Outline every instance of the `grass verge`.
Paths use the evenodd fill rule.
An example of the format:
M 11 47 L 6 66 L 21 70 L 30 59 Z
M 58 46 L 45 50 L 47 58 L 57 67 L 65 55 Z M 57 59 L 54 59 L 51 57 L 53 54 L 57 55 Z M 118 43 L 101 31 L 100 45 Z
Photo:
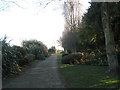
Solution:
M 63 76 L 67 84 L 67 88 L 118 88 L 118 79 L 110 75 L 105 74 L 105 71 L 108 70 L 108 66 L 99 66 L 83 65 L 73 65 L 65 64 L 61 64 L 61 55 L 58 55 L 58 65 L 60 74 Z

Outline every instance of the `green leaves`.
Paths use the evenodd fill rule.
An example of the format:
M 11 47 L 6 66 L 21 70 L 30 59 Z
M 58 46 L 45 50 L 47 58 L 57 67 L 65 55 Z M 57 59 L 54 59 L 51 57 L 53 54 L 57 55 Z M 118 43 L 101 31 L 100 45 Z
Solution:
M 35 40 L 29 40 L 27 41 L 23 41 L 22 43 L 23 47 L 27 49 L 28 53 L 35 55 L 35 59 L 39 60 L 40 59 L 44 59 L 45 57 L 46 55 L 47 57 L 47 48 L 42 42 Z
M 16 45 L 10 46 L 9 41 L 7 44 L 7 37 L 5 36 L 2 40 L 1 38 L 2 46 L 2 71 L 3 77 L 9 76 L 11 74 L 15 74 L 19 72 L 21 67 L 22 66 L 23 66 L 31 62 L 36 59 L 41 60 L 41 59 L 45 59 L 45 56 L 47 56 L 47 47 L 41 42 L 36 40 L 24 41 L 23 42 L 23 47 L 17 46 Z
M 52 54 L 56 53 L 56 49 L 55 46 L 52 46 L 52 47 L 48 49 L 48 53 L 51 54 Z
M 15 59 L 17 58 L 15 52 L 14 54 L 15 50 L 8 44 L 10 43 L 7 43 L 7 38 L 6 35 L 3 39 L 2 41 L 1 39 L 2 43 L 2 71 L 3 77 L 7 75 L 9 75 L 9 73 L 16 73 L 18 71 L 19 67 L 19 65 L 18 65 L 16 60 Z

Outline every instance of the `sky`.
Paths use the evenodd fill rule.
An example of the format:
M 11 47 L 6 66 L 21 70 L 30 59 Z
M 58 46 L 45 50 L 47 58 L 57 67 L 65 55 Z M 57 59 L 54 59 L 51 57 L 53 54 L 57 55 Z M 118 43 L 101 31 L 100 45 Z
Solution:
M 34 39 L 40 41 L 41 41 L 49 48 L 52 46 L 56 46 L 57 49 L 62 49 L 58 44 L 57 40 L 62 36 L 62 33 L 64 29 L 64 25 L 63 8 L 63 2 L 62 0 L 60 1 L 56 0 L 55 2 L 52 2 L 46 6 L 46 2 L 47 4 L 49 0 L 41 0 L 43 1 L 37 0 L 18 0 L 17 2 L 13 3 L 12 2 L 6 3 L 8 2 L 2 3 L 0 0 L 0 6 L 5 9 L 4 10 L 0 10 L 0 38 L 4 37 L 6 34 L 8 38 L 8 40 L 13 40 L 9 43 L 12 45 L 21 45 L 22 40 L 27 40 Z M 83 11 L 89 7 L 87 6 L 91 6 L 87 2 L 91 0 L 80 0 L 82 4 L 83 5 L 82 10 Z M 7 0 L 9 1 L 11 0 Z

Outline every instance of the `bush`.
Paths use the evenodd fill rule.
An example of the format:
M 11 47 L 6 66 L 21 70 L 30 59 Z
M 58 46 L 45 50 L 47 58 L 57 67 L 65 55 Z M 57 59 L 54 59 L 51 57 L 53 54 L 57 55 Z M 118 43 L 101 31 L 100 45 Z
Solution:
M 46 46 L 47 45 L 45 45 L 40 41 L 34 40 L 30 40 L 26 41 L 26 40 L 22 42 L 23 47 L 26 48 L 27 48 L 29 54 L 30 53 L 35 55 L 35 59 L 40 60 L 45 58 L 46 55 L 47 57 L 48 51 L 48 50 Z
M 31 54 L 26 54 L 24 58 L 25 63 L 28 63 L 34 60 L 35 59 L 35 55 Z
M 101 53 L 103 54 L 98 53 L 94 58 L 92 61 L 93 62 L 94 61 L 93 65 L 94 64 L 95 65 L 104 66 L 108 65 L 107 56 L 106 58 L 106 53 Z
M 101 53 L 103 54 L 99 53 L 95 54 L 97 55 L 91 53 L 90 54 L 86 54 L 82 57 L 84 57 L 85 64 L 89 65 L 93 65 L 104 66 L 108 65 L 107 56 L 106 58 L 106 53 Z
M 11 59 L 12 60 L 4 59 L 3 58 L 2 65 L 2 76 L 4 77 L 9 75 L 10 74 L 14 74 L 20 71 L 19 66 L 16 61 L 17 60 Z
M 8 42 L 7 44 L 7 37 L 6 36 L 1 40 L 2 42 L 2 76 L 4 77 L 9 75 L 10 74 L 17 73 L 19 70 L 19 66 L 17 62 L 16 61 L 16 55 L 14 54 L 15 50 L 13 49 L 12 48 L 9 44 Z
M 74 53 L 72 54 L 64 55 L 62 58 L 62 63 L 65 64 L 82 64 L 83 63 L 82 59 L 82 55 L 78 53 Z
M 42 60 L 44 60 L 46 56 L 43 54 L 37 54 L 37 59 Z
M 66 53 L 63 53 L 62 56 L 63 57 L 70 54 Z
M 28 62 L 28 61 L 24 59 L 19 59 L 15 60 L 17 61 L 19 66 L 23 66 L 29 63 Z
M 7 42 L 7 38 L 6 36 L 2 39 L 0 39 L 0 40 L 2 43 L 2 77 L 3 75 L 2 79 L 3 78 L 12 74 L 16 74 L 17 72 L 21 71 L 20 69 L 21 67 L 19 66 L 23 66 L 29 63 L 35 59 L 45 59 L 45 56 L 47 56 L 47 48 L 42 42 L 36 41 L 25 41 L 23 47 L 18 46 L 14 45 L 12 46 L 8 43 L 11 41 Z M 30 47 L 27 47 L 28 46 Z

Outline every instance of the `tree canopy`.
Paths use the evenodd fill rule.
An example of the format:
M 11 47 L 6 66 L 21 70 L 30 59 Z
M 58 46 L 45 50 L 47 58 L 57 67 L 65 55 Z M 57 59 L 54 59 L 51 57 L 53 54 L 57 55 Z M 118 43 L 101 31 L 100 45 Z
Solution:
M 116 60 L 119 58 L 113 58 L 117 56 L 116 53 L 119 54 L 120 52 L 120 40 L 119 31 L 120 25 L 119 21 L 120 15 L 120 2 L 110 3 L 90 2 L 91 6 L 88 9 L 87 13 L 84 14 L 80 23 L 75 23 L 79 21 L 80 16 L 78 16 L 78 13 L 74 13 L 74 8 L 80 9 L 75 4 L 76 2 L 69 0 L 64 4 L 69 10 L 64 9 L 65 13 L 65 28 L 61 39 L 63 48 L 68 52 L 80 52 L 89 53 L 93 53 L 96 55 L 91 59 L 95 58 L 94 59 L 96 58 L 98 62 L 101 62 L 101 60 L 105 59 L 108 61 L 108 64 L 110 68 L 117 68 L 117 63 L 120 61 Z M 107 6 L 103 8 L 104 4 L 107 4 Z M 77 15 L 78 17 L 76 22 L 75 18 Z M 101 59 L 100 61 L 99 59 L 100 57 Z M 112 48 L 107 48 L 110 47 Z M 67 2 L 67 5 L 66 4 Z M 108 27 L 110 28 L 107 28 Z

